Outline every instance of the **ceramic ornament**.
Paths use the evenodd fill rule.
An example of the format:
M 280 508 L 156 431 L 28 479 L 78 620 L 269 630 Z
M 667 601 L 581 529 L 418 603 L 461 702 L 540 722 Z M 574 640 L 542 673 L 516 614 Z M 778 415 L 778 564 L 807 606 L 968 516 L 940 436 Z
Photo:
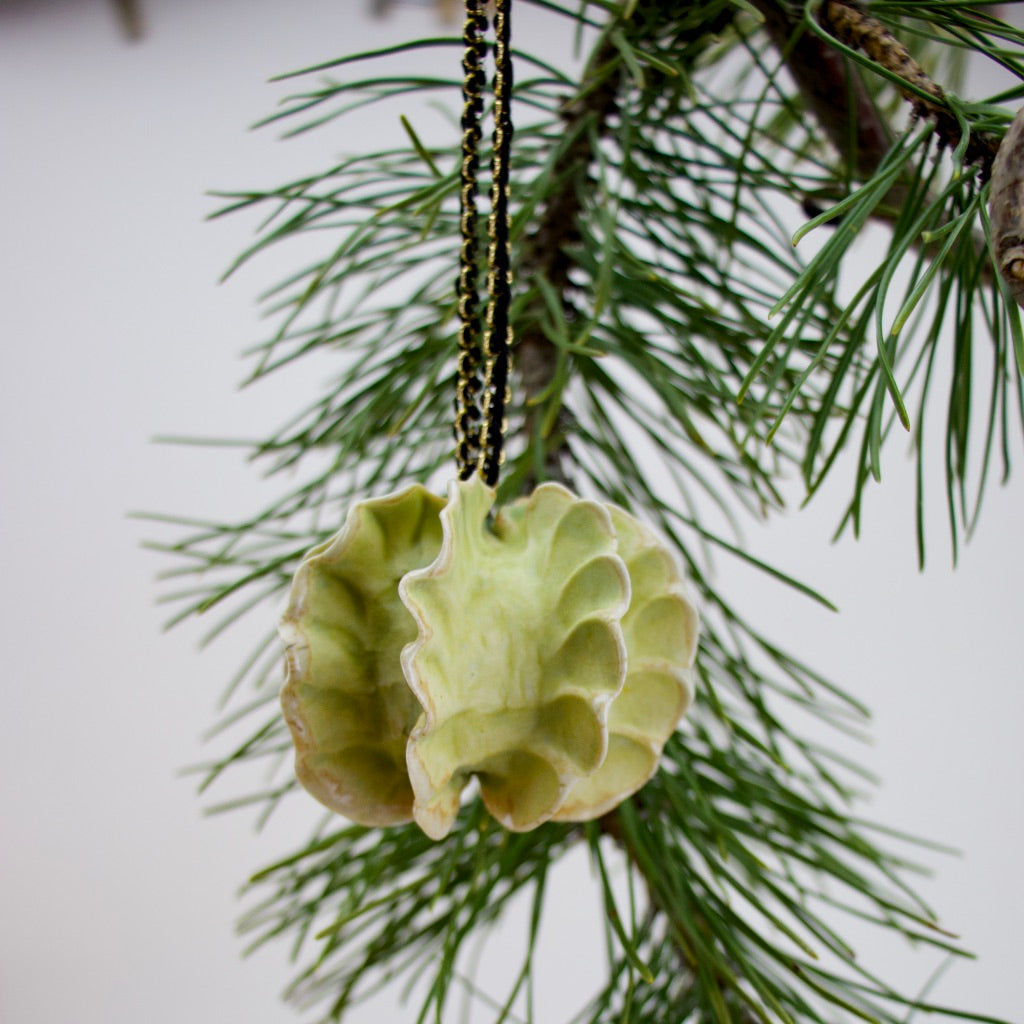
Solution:
M 620 693 L 626 672 L 626 651 L 620 622 L 629 604 L 630 582 L 607 507 L 579 498 L 558 484 L 545 484 L 487 521 L 496 495 L 477 475 L 450 486 L 448 503 L 441 515 L 443 542 L 435 562 L 403 577 L 398 591 L 418 625 L 419 635 L 401 654 L 406 678 L 424 710 L 408 741 L 408 770 L 414 796 L 413 816 L 424 831 L 437 840 L 451 830 L 465 785 L 475 776 L 487 809 L 509 830 L 526 831 L 553 817 L 574 785 L 600 768 L 608 750 L 607 720 L 609 704 Z
M 295 773 L 304 787 L 327 807 L 362 825 L 388 825 L 411 820 L 413 796 L 406 767 L 406 743 L 422 709 L 402 673 L 401 649 L 416 638 L 418 626 L 399 599 L 398 582 L 406 573 L 432 563 L 442 546 L 440 514 L 445 500 L 416 485 L 382 498 L 360 502 L 351 508 L 339 533 L 306 555 L 295 576 L 280 632 L 285 644 L 286 681 L 280 701 L 296 747 Z
M 663 747 L 692 702 L 694 694 L 693 668 L 699 635 L 699 618 L 695 604 L 690 600 L 681 571 L 671 550 L 645 524 L 618 507 L 608 506 L 618 541 L 618 554 L 624 561 L 630 576 L 632 596 L 622 626 L 627 655 L 627 673 L 622 690 L 611 705 L 608 722 L 608 752 L 602 765 L 591 775 L 575 784 L 554 819 L 581 822 L 601 816 L 640 788 L 655 774 Z

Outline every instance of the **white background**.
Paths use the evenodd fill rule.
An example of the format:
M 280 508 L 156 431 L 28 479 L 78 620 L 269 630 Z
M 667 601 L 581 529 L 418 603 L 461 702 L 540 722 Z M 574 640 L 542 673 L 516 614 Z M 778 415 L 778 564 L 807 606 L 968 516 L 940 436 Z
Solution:
M 204 756 L 198 737 L 211 721 L 219 689 L 237 663 L 245 637 L 197 655 L 195 627 L 163 635 L 153 576 L 165 563 L 139 546 L 152 529 L 125 516 L 136 508 L 196 515 L 251 511 L 269 493 L 237 456 L 151 445 L 157 433 L 257 436 L 290 413 L 309 380 L 239 394 L 240 350 L 263 336 L 251 300 L 274 270 L 217 289 L 215 281 L 252 230 L 244 220 L 202 223 L 215 205 L 205 191 L 277 183 L 366 144 L 367 119 L 286 144 L 243 128 L 273 107 L 284 89 L 264 83 L 269 75 L 388 40 L 438 32 L 428 13 L 404 8 L 388 22 L 371 22 L 359 0 L 148 0 L 146 38 L 134 45 L 120 37 L 111 7 L 100 0 L 0 1 L 0 545 L 0 632 L 4 665 L 0 736 L 0 1020 L 6 1024 L 201 1024 L 236 1020 L 274 1024 L 300 1019 L 277 999 L 289 976 L 283 944 L 244 962 L 232 930 L 238 907 L 233 893 L 250 872 L 305 835 L 301 812 L 257 838 L 245 814 L 206 819 L 181 767 Z M 861 697 L 876 711 L 875 744 L 860 755 L 885 781 L 868 812 L 891 825 L 950 843 L 964 851 L 961 858 L 930 856 L 939 874 L 922 887 L 945 921 L 981 959 L 954 967 L 932 997 L 1019 1022 L 1022 892 L 1021 698 L 1024 469 L 1003 490 L 993 486 L 978 534 L 952 572 L 942 517 L 941 452 L 932 463 L 931 563 L 924 577 L 915 571 L 910 465 L 895 443 L 883 488 L 871 495 L 863 540 L 828 544 L 848 478 L 809 509 L 748 533 L 755 550 L 827 592 L 843 611 L 838 617 L 722 566 L 766 631 Z M 570 898 L 585 887 L 586 865 L 574 859 L 560 877 L 567 896 L 549 941 L 555 980 L 542 1020 L 563 1020 L 576 974 L 592 974 L 593 911 Z M 937 961 L 885 950 L 891 973 L 911 988 L 922 983 Z M 415 1019 L 407 1009 L 356 1012 L 352 1020 Z M 524 8 L 518 30 L 537 32 L 536 12 Z

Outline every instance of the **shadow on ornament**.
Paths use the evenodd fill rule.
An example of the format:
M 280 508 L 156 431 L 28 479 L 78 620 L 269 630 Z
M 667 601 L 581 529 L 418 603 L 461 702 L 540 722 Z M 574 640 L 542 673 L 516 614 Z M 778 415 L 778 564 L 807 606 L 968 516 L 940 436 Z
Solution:
M 325 806 L 363 825 L 389 825 L 411 821 L 413 796 L 406 768 L 406 742 L 422 710 L 401 672 L 400 650 L 416 638 L 416 624 L 398 599 L 398 583 L 405 574 L 430 562 L 439 552 L 443 538 L 439 516 L 445 501 L 417 485 L 382 498 L 363 501 L 351 508 L 340 533 L 307 554 L 297 571 L 279 630 L 285 645 L 286 682 L 281 695 L 282 709 L 296 748 L 295 774 L 303 786 Z

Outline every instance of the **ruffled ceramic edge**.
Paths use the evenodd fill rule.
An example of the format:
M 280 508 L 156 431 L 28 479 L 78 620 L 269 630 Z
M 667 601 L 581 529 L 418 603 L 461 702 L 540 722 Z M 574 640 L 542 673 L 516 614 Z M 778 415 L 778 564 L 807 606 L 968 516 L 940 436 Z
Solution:
M 618 505 L 606 503 L 615 525 L 617 538 L 622 534 L 617 518 L 625 518 L 642 541 L 640 549 L 655 549 L 669 566 L 672 581 L 657 599 L 666 596 L 674 597 L 685 606 L 692 624 L 685 663 L 677 663 L 661 658 L 631 658 L 627 649 L 627 673 L 620 699 L 627 694 L 630 678 L 645 673 L 654 673 L 673 680 L 678 688 L 678 698 L 674 713 L 658 738 L 624 723 L 609 722 L 609 757 L 613 756 L 612 747 L 617 737 L 645 751 L 650 762 L 646 770 L 633 776 L 628 785 L 596 801 L 584 791 L 597 781 L 608 762 L 593 775 L 582 780 L 575 788 L 578 799 L 574 800 L 574 792 L 569 793 L 564 803 L 552 820 L 578 822 L 593 820 L 609 812 L 625 799 L 637 792 L 651 780 L 657 772 L 665 744 L 678 727 L 696 698 L 695 667 L 701 630 L 701 618 L 698 600 L 690 582 L 673 549 L 648 525 Z M 628 567 L 632 557 L 623 556 Z
M 303 703 L 296 694 L 296 688 L 310 678 L 310 638 L 301 624 L 307 610 L 311 574 L 316 561 L 333 549 L 346 546 L 354 519 L 355 507 L 349 509 L 341 529 L 331 537 L 305 554 L 293 577 L 285 610 L 278 623 L 277 632 L 284 646 L 284 682 L 278 696 L 284 720 L 290 732 L 294 748 L 294 773 L 303 788 L 329 809 L 346 816 L 350 814 L 350 802 L 318 774 L 307 768 L 307 760 L 317 752 L 312 727 L 303 713 Z
M 358 502 L 349 507 L 341 528 L 332 536 L 306 553 L 294 574 L 285 610 L 278 622 L 277 631 L 284 647 L 285 678 L 279 696 L 279 703 L 295 749 L 293 765 L 296 778 L 306 791 L 326 807 L 358 824 L 366 826 L 387 826 L 412 821 L 410 802 L 395 803 L 362 801 L 344 788 L 339 781 L 319 770 L 310 767 L 308 761 L 319 753 L 313 737 L 313 728 L 303 712 L 303 703 L 295 689 L 310 679 L 310 639 L 301 623 L 307 611 L 311 575 L 317 563 L 339 559 L 355 540 L 361 509 L 368 504 L 397 502 L 418 491 L 438 501 L 443 501 L 417 483 L 379 497 Z
M 551 820 L 565 822 L 585 822 L 601 817 L 644 787 L 657 774 L 665 744 L 676 730 L 692 704 L 693 692 L 692 670 L 681 670 L 677 667 L 666 664 L 657 669 L 651 664 L 650 669 L 676 681 L 680 696 L 672 722 L 672 726 L 664 737 L 657 740 L 639 730 L 608 724 L 609 749 L 605 763 L 594 775 L 582 779 L 567 793 L 562 805 Z M 628 784 L 609 793 L 601 799 L 596 799 L 585 791 L 597 782 L 601 772 L 610 767 L 608 759 L 613 758 L 618 741 L 623 741 L 643 751 L 647 761 L 647 769 L 633 774 Z
M 411 581 L 439 574 L 449 567 L 453 556 L 454 532 L 450 519 L 459 496 L 459 481 L 451 481 L 448 490 L 448 501 L 441 515 L 443 538 L 441 551 L 431 565 L 407 574 L 399 584 L 399 596 L 415 618 L 419 629 L 418 638 L 402 650 L 402 666 L 409 684 L 424 710 L 410 737 L 407 760 L 410 778 L 416 798 L 413 807 L 413 818 L 429 837 L 440 840 L 450 831 L 460 804 L 462 792 L 469 780 L 465 779 L 457 788 L 453 787 L 424 801 L 420 797 L 434 791 L 426 770 L 416 755 L 415 740 L 428 734 L 437 724 L 434 702 L 417 666 L 418 655 L 434 635 L 420 606 L 409 594 L 408 585 Z M 603 735 L 605 757 L 607 750 L 607 717 L 614 698 L 620 691 L 626 674 L 626 649 L 619 624 L 629 605 L 629 576 L 624 563 L 617 555 L 611 554 L 620 563 L 625 592 L 623 603 L 606 619 L 616 641 L 620 668 L 620 683 L 616 693 L 591 698 L 591 705 Z M 577 774 L 565 777 L 559 787 L 557 799 L 550 810 L 530 821 L 516 823 L 488 806 L 488 810 L 510 831 L 528 831 L 551 819 L 573 787 L 585 775 Z M 538 493 L 546 490 L 559 492 L 573 502 L 584 503 L 598 513 L 606 522 L 610 538 L 614 540 L 616 536 L 607 504 L 582 498 L 558 483 L 548 482 L 535 489 L 526 501 L 533 500 Z M 487 490 L 492 508 L 497 492 L 474 477 L 472 481 Z

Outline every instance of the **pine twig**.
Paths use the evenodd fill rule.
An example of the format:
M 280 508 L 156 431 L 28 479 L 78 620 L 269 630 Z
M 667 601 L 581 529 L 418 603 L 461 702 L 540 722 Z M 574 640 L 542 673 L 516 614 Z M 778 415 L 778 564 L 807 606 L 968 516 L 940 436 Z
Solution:
M 877 109 L 853 61 L 795 17 L 788 6 L 775 0 L 752 0 L 764 18 L 764 26 L 825 135 L 845 159 L 855 180 L 865 180 L 874 174 L 893 142 L 893 133 Z M 898 86 L 917 117 L 933 121 L 936 136 L 952 150 L 962 141 L 962 125 L 952 110 L 944 89 L 929 76 L 908 50 L 881 22 L 867 14 L 852 0 L 825 0 L 819 11 L 819 26 L 842 45 L 860 52 L 904 85 Z M 983 180 L 988 178 L 999 140 L 990 134 L 973 132 L 968 141 L 965 162 L 980 166 Z M 903 203 L 899 184 L 890 197 L 896 207 Z
M 820 9 L 819 23 L 834 37 L 852 49 L 860 50 L 874 62 L 904 83 L 899 89 L 919 118 L 933 120 L 935 133 L 944 146 L 954 149 L 962 142 L 962 126 L 951 109 L 944 89 L 931 78 L 903 45 L 881 22 L 867 14 L 852 0 L 826 0 Z M 988 133 L 972 132 L 966 146 L 965 159 L 966 164 L 976 164 L 981 168 L 983 181 L 989 177 L 999 140 Z
M 751 0 L 763 16 L 765 28 L 823 132 L 843 158 L 853 180 L 867 181 L 876 173 L 893 144 L 895 135 L 877 108 L 854 62 L 793 14 L 789 6 L 776 0 Z M 935 135 L 947 149 L 954 150 L 962 140 L 962 125 L 951 108 L 945 90 L 929 76 L 908 50 L 881 22 L 864 12 L 854 0 L 824 0 L 818 14 L 819 26 L 842 45 L 861 52 L 874 63 L 905 84 L 898 87 L 916 117 L 933 122 Z M 988 133 L 970 132 L 963 161 L 980 167 L 980 182 L 988 180 L 1000 139 Z M 897 220 L 909 197 L 907 183 L 897 180 L 871 216 L 886 223 Z M 981 254 L 987 246 L 985 237 L 978 231 L 974 236 L 974 249 Z M 992 267 L 986 263 L 981 270 L 986 283 L 992 280 Z M 937 252 L 940 246 L 917 241 L 915 247 L 926 245 L 929 251 Z

